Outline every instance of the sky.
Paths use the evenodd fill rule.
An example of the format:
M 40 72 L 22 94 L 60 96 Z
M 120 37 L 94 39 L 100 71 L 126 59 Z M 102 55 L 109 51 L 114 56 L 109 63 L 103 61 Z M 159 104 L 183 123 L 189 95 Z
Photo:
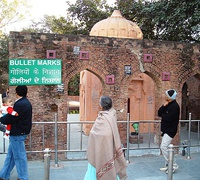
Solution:
M 27 27 L 31 24 L 31 20 L 38 21 L 45 15 L 54 15 L 58 17 L 61 16 L 66 16 L 66 11 L 67 7 L 66 0 L 55 0 L 57 1 L 49 0 L 27 0 L 31 6 L 32 7 L 29 12 L 30 14 L 31 15 L 27 15 L 26 19 L 23 19 L 25 20 L 13 24 L 8 26 L 6 29 L 6 32 L 13 31 L 20 31 L 23 27 Z M 115 0 L 107 0 L 110 5 L 114 4 Z M 68 0 L 72 3 L 74 3 L 77 1 L 75 0 Z

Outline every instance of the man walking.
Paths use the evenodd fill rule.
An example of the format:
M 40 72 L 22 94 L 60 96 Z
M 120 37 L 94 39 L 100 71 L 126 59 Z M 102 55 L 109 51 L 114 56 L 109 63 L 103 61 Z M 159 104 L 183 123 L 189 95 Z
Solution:
M 160 148 L 164 157 L 165 161 L 165 167 L 159 169 L 162 171 L 168 172 L 168 148 L 171 143 L 177 132 L 179 122 L 180 108 L 177 102 L 176 101 L 177 92 L 173 89 L 170 89 L 165 92 L 166 95 L 164 104 L 159 108 L 158 112 L 158 116 L 161 117 L 161 129 L 162 135 L 161 133 L 162 139 L 162 140 Z M 173 168 L 173 173 L 177 168 L 178 170 L 178 165 L 174 163 Z
M 12 116 L 11 114 L 7 114 L 4 116 L 0 118 L 0 122 L 6 125 L 11 124 L 10 138 L 9 143 L 8 152 L 5 160 L 4 165 L 0 172 L 0 180 L 8 180 L 10 177 L 10 173 L 16 164 L 16 167 L 18 176 L 18 180 L 28 180 L 28 174 L 27 159 L 25 145 L 24 143 L 28 134 L 30 133 L 32 125 L 32 106 L 28 99 L 26 98 L 28 89 L 26 86 L 22 85 L 16 87 L 16 97 L 17 99 L 14 104 L 13 109 L 20 115 L 16 116 Z

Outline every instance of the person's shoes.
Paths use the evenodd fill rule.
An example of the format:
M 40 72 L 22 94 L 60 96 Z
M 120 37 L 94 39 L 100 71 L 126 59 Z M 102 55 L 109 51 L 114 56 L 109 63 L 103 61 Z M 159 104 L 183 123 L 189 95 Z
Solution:
M 5 179 L 0 177 L 0 180 L 7 180 Z
M 176 169 L 173 168 L 172 172 L 174 173 Z M 166 174 L 168 174 L 168 170 L 166 170 Z
M 177 164 L 173 164 L 173 170 L 172 171 L 173 173 L 177 170 L 179 166 Z M 168 168 L 166 171 L 166 174 L 168 174 Z
M 173 169 L 177 170 L 179 167 L 177 164 L 173 164 Z
M 164 172 L 168 170 L 168 166 L 166 166 L 161 168 L 160 167 L 160 171 L 163 171 Z

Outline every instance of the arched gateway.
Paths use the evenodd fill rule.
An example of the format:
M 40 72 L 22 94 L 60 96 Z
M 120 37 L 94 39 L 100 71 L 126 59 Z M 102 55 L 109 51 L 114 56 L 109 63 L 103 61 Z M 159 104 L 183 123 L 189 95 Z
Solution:
M 114 11 L 112 16 L 94 25 L 89 36 L 82 36 L 68 35 L 31 33 L 19 32 L 10 32 L 9 55 L 10 59 L 62 59 L 62 81 L 64 85 L 64 92 L 58 92 L 55 85 L 47 86 L 43 85 L 39 86 L 30 86 L 28 95 L 33 105 L 33 121 L 53 121 L 54 112 L 58 112 L 58 117 L 59 121 L 66 121 L 68 105 L 67 100 L 68 96 L 67 92 L 69 80 L 78 73 L 81 73 L 80 95 L 81 109 L 81 120 L 93 120 L 98 111 L 98 100 L 101 95 L 109 95 L 113 100 L 114 106 L 118 112 L 118 119 L 125 121 L 127 112 L 130 113 L 131 120 L 153 120 L 157 118 L 157 111 L 162 102 L 165 90 L 169 88 L 175 88 L 178 92 L 177 102 L 182 106 L 182 119 L 188 118 L 186 110 L 191 108 L 186 102 L 196 102 L 196 106 L 192 108 L 196 117 L 199 118 L 198 109 L 200 105 L 199 101 L 200 97 L 199 91 L 200 83 L 199 79 L 200 69 L 200 45 L 187 43 L 163 41 L 155 41 L 142 39 L 142 32 L 136 24 L 123 18 L 119 11 Z M 52 126 L 48 126 L 45 130 L 46 137 L 45 146 L 54 149 L 53 138 L 53 130 Z M 41 149 L 41 135 L 42 129 L 38 129 L 32 132 L 34 149 Z M 59 149 L 66 149 L 66 127 L 59 127 Z M 126 143 L 126 125 L 119 127 L 122 143 Z M 14 94 L 14 87 L 10 87 L 10 94 Z M 84 130 L 87 134 L 90 128 L 86 126 Z M 145 125 L 141 131 L 146 132 Z M 120 112 L 121 108 L 125 111 Z

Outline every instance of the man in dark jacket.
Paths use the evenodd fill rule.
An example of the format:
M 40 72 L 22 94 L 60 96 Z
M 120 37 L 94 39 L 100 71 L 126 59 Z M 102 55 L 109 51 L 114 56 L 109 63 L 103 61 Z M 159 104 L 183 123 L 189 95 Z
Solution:
M 9 143 L 8 152 L 2 169 L 0 172 L 0 180 L 8 180 L 10 177 L 10 173 L 16 164 L 16 167 L 18 175 L 18 180 L 28 180 L 28 176 L 27 159 L 25 145 L 24 143 L 28 134 L 30 133 L 32 125 L 32 106 L 26 96 L 27 96 L 27 92 L 28 90 L 26 86 L 22 85 L 16 87 L 16 97 L 17 99 L 14 104 L 13 109 L 20 115 L 16 116 L 13 116 L 9 114 L 7 114 L 4 116 L 0 118 L 0 122 L 6 125 L 7 124 L 11 124 L 10 136 Z
M 160 148 L 164 157 L 165 161 L 165 167 L 159 169 L 162 171 L 164 171 L 168 172 L 168 148 L 171 143 L 172 139 L 173 139 L 177 132 L 179 122 L 180 108 L 177 102 L 176 101 L 177 92 L 173 89 L 170 89 L 166 91 L 166 96 L 164 104 L 159 108 L 158 112 L 158 116 L 162 118 L 161 120 L 161 124 L 162 140 Z M 173 167 L 173 171 L 176 171 L 174 170 L 178 169 L 178 165 L 174 163 Z

